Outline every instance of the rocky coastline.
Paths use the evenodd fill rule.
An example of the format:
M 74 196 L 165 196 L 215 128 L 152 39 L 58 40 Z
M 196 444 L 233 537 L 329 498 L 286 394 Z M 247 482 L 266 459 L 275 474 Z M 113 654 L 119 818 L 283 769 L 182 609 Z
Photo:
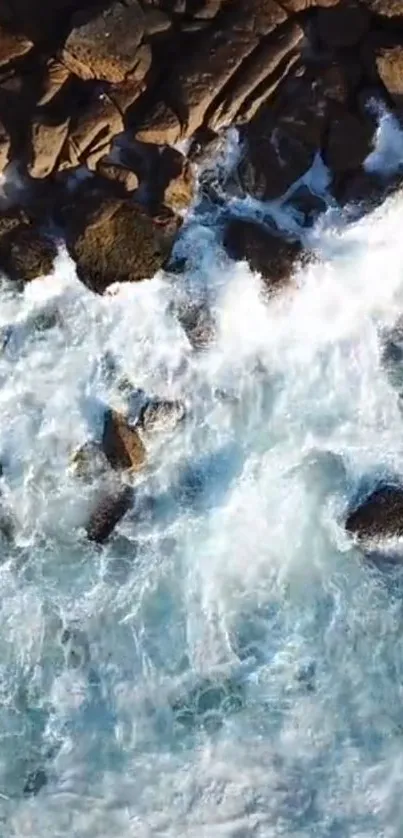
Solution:
M 199 190 L 209 201 L 219 200 L 204 163 L 221 144 L 229 127 L 239 130 L 241 156 L 222 188 L 224 193 L 266 201 L 279 199 L 309 170 L 318 154 L 330 173 L 329 192 L 340 205 L 353 204 L 365 212 L 401 185 L 399 172 L 388 180 L 362 166 L 372 149 L 382 107 L 401 119 L 403 96 L 403 0 L 110 0 L 53 0 L 46 8 L 37 0 L 3 0 L 0 10 L 0 270 L 10 281 L 23 284 L 51 272 L 61 242 L 76 263 L 78 278 L 94 293 L 103 294 L 113 283 L 145 281 L 170 263 L 172 250 L 199 180 Z M 108 484 L 89 522 L 87 534 L 94 541 L 103 542 L 132 503 L 131 491 L 115 475 L 140 469 L 145 462 L 144 439 L 158 417 L 174 426 L 184 415 L 185 406 L 147 398 L 135 428 L 121 415 L 106 409 L 102 441 L 76 453 L 73 466 L 83 473 L 96 461 L 108 475 Z M 223 225 L 222 242 L 230 258 L 247 260 L 272 293 L 288 283 L 295 263 L 308 257 L 299 241 L 287 238 L 277 227 L 229 214 Z M 305 186 L 294 191 L 288 199 L 307 226 L 326 208 L 322 200 Z M 195 349 L 202 347 L 211 327 L 202 309 L 183 313 L 183 324 Z M 397 500 L 391 491 L 369 500 L 368 514 Z M 346 527 L 354 536 L 364 527 L 367 517 L 352 512 Z M 369 524 L 369 534 L 374 535 L 377 526 Z

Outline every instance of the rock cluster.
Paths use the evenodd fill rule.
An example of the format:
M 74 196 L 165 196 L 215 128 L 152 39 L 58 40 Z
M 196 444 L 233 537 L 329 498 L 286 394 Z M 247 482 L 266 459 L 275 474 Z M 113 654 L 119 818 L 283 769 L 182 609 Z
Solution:
M 5 174 L 5 192 L 17 169 L 19 179 L 29 187 L 36 217 L 18 226 L 1 251 L 1 271 L 28 280 L 49 270 L 53 245 L 42 236 L 42 228 L 55 216 L 78 267 L 80 277 L 94 290 L 102 293 L 111 282 L 143 280 L 165 264 L 181 221 L 180 214 L 192 199 L 194 179 L 191 162 L 173 145 L 185 141 L 203 146 L 230 125 L 239 125 L 244 150 L 238 173 L 240 187 L 256 198 L 275 199 L 308 169 L 318 151 L 332 171 L 334 192 L 340 200 L 364 199 L 369 187 L 365 177 L 359 179 L 362 164 L 371 148 L 376 122 L 370 104 L 374 97 L 398 112 L 403 90 L 402 0 L 134 0 L 52 0 L 49 8 L 36 0 L 3 0 L 0 10 L 0 173 Z M 93 177 L 80 183 L 79 195 L 66 190 L 68 177 L 84 167 Z M 116 256 L 131 241 L 125 266 Z M 70 201 L 80 213 L 61 212 Z M 28 269 L 21 262 L 21 251 L 27 252 Z M 136 242 L 145 242 L 141 254 Z

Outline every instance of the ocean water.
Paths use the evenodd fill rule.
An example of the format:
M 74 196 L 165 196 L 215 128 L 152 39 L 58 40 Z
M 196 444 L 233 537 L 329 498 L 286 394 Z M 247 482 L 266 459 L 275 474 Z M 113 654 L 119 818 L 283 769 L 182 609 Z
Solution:
M 266 207 L 232 199 L 234 212 L 269 213 L 301 235 L 315 255 L 309 265 L 297 267 L 289 290 L 267 300 L 260 278 L 243 263 L 233 264 L 222 251 L 217 209 L 195 206 L 187 218 L 180 248 L 188 256 L 185 274 L 162 273 L 146 283 L 115 288 L 104 299 L 90 293 L 77 279 L 73 262 L 61 248 L 54 274 L 31 283 L 21 293 L 3 281 L 0 293 L 0 448 L 3 514 L 14 520 L 14 538 L 2 537 L 0 573 L 0 838 L 259 838 L 401 838 L 403 815 L 403 577 L 399 563 L 370 562 L 346 534 L 343 524 L 348 508 L 381 477 L 403 478 L 402 362 L 398 351 L 403 303 L 403 199 L 398 193 L 372 214 L 356 220 L 332 205 L 313 229 L 304 232 L 280 203 Z M 150 395 L 184 400 L 187 417 L 173 433 L 161 433 L 148 442 L 148 468 L 136 478 L 134 506 L 104 548 L 86 543 L 83 530 L 94 488 L 79 481 L 71 469 L 71 454 L 82 442 L 99 436 L 104 404 L 123 406 L 122 375 Z M 185 299 L 203 301 L 215 323 L 216 338 L 205 351 L 194 352 L 174 312 Z M 384 115 L 369 167 L 384 167 L 391 147 L 396 167 L 403 162 L 403 140 L 393 120 Z M 326 190 L 326 173 L 318 162 L 308 177 Z M 237 152 L 232 134 L 228 158 Z

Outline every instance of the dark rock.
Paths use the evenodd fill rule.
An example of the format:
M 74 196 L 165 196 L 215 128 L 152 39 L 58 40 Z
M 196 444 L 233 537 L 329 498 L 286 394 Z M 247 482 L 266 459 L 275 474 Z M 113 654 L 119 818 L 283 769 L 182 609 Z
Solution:
M 357 0 L 342 0 L 337 5 L 332 8 L 318 10 L 317 17 L 317 27 L 319 36 L 323 44 L 333 49 L 337 49 L 354 46 L 363 39 L 369 29 L 370 23 L 370 16 L 367 9 Z
M 105 490 L 97 499 L 93 510 L 86 528 L 86 533 L 89 540 L 100 544 L 105 542 L 111 534 L 118 523 L 130 508 L 133 500 L 133 490 L 128 486 L 121 486 L 120 488 Z
M 85 163 L 88 168 L 94 171 L 99 160 L 110 152 L 114 138 L 123 131 L 124 125 L 122 114 L 107 95 L 100 95 L 81 107 L 74 108 L 74 116 L 69 123 L 69 130 L 59 156 L 58 167 L 59 171 L 76 167 Z
M 326 210 L 326 204 L 323 198 L 312 193 L 306 185 L 301 185 L 292 194 L 286 204 L 286 206 L 289 206 L 295 209 L 302 216 L 302 222 L 304 226 L 311 226 L 319 215 Z
M 376 490 L 353 511 L 349 513 L 346 522 L 346 530 L 361 540 L 366 540 L 403 536 L 403 490 L 397 486 L 386 485 Z
M 224 234 L 224 246 L 231 257 L 237 260 L 245 259 L 253 271 L 260 272 L 268 288 L 274 291 L 289 283 L 296 264 L 302 254 L 302 248 L 299 242 L 286 240 L 278 235 L 273 234 L 269 229 L 256 222 L 233 218 L 229 223 Z
M 138 470 L 142 468 L 145 462 L 146 454 L 144 446 L 136 429 L 131 427 L 124 416 L 116 411 L 108 410 L 105 416 L 102 443 L 102 449 L 113 469 L 118 470 Z
M 46 772 L 43 768 L 38 768 L 30 772 L 27 777 L 24 785 L 23 792 L 25 796 L 36 796 L 45 785 L 47 784 L 48 780 Z
M 353 174 L 345 176 L 340 179 L 336 178 L 332 186 L 332 192 L 341 205 L 345 205 L 350 204 L 359 206 L 363 212 L 369 211 L 382 204 L 385 199 L 396 191 L 401 188 L 402 178 L 401 173 L 393 174 L 388 178 L 376 172 L 369 172 L 362 168 Z
M 150 192 L 159 203 L 171 208 L 174 213 L 188 209 L 195 192 L 195 177 L 191 163 L 176 149 L 168 146 L 162 149 L 150 171 L 149 180 Z
M 323 158 L 325 162 L 333 172 L 340 172 L 353 171 L 360 167 L 372 149 L 374 131 L 369 121 L 364 120 L 342 108 L 335 106 L 328 131 L 325 145 L 323 151 Z
M 180 219 L 168 214 L 163 217 L 151 217 L 139 206 L 127 199 L 108 198 L 90 189 L 85 189 L 80 205 L 75 198 L 63 213 L 69 250 L 76 263 L 78 275 L 92 290 L 101 294 L 114 282 L 131 282 L 151 278 L 166 262 L 170 254 L 174 238 L 180 225 Z
M 308 79 L 296 78 L 284 83 L 274 104 L 263 106 L 247 126 L 242 135 L 245 144 L 244 151 L 238 169 L 240 182 L 245 192 L 260 200 L 278 198 L 311 167 L 315 156 L 322 143 L 326 119 L 326 101 L 320 91 Z
M 12 280 L 30 281 L 38 277 L 52 273 L 54 261 L 57 255 L 57 249 L 55 243 L 45 235 L 41 233 L 33 221 L 19 209 L 0 213 L 0 269 Z
M 65 43 L 62 60 L 71 71 L 85 80 L 93 78 L 114 83 L 124 81 L 133 69 L 137 49 L 140 45 L 145 31 L 145 15 L 137 0 L 130 0 L 125 4 L 117 2 L 86 19 L 82 13 L 77 14 L 72 21 L 73 27 Z

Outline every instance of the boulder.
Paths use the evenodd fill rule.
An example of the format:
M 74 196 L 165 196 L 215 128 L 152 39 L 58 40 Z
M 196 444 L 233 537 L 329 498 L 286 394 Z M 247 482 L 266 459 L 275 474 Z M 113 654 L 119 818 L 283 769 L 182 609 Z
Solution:
M 361 540 L 383 539 L 403 535 L 403 489 L 397 486 L 385 485 L 373 491 L 356 509 L 349 513 L 346 522 L 347 531 Z
M 334 49 L 338 49 L 352 47 L 359 43 L 366 35 L 370 26 L 370 15 L 367 9 L 357 0 L 342 0 L 337 6 L 319 9 L 317 15 L 316 24 L 319 37 L 322 43 L 327 47 Z
M 209 121 L 209 127 L 215 131 L 228 126 L 236 119 L 239 113 L 245 119 L 245 112 L 250 118 L 255 100 L 258 98 L 260 102 L 272 95 L 283 78 L 283 74 L 279 70 L 281 64 L 288 55 L 292 54 L 294 62 L 298 56 L 297 48 L 303 38 L 303 30 L 298 24 L 291 22 L 286 24 L 272 34 L 270 38 L 257 47 L 249 58 L 236 74 L 230 88 L 218 106 L 214 111 Z M 285 66 L 288 71 L 288 63 Z
M 11 139 L 9 134 L 6 128 L 1 119 L 0 120 L 0 176 L 8 164 L 9 160 L 11 145 Z
M 371 13 L 387 17 L 399 17 L 403 16 L 403 0 L 361 0 L 362 3 L 368 8 Z
M 30 160 L 27 166 L 28 173 L 34 178 L 44 178 L 50 175 L 55 169 L 60 154 L 68 134 L 70 120 L 68 118 L 60 123 L 53 124 L 50 122 L 36 117 L 31 120 L 29 127 L 30 139 Z
M 101 544 L 105 542 L 111 534 L 116 526 L 130 508 L 133 501 L 133 491 L 131 487 L 127 485 L 105 488 L 98 496 L 95 502 L 93 509 L 86 527 L 86 533 L 89 540 Z
M 275 234 L 262 224 L 234 217 L 228 224 L 224 234 L 224 247 L 231 258 L 238 260 L 246 260 L 252 270 L 261 274 L 269 291 L 277 290 L 290 282 L 296 264 L 302 257 L 302 248 L 299 242 L 287 240 Z
M 185 405 L 179 400 L 174 401 L 161 399 L 153 399 L 146 402 L 144 406 L 141 408 L 138 420 L 138 427 L 146 434 L 152 434 L 162 432 L 172 431 L 185 416 Z
M 85 163 L 91 170 L 95 170 L 97 164 L 102 157 L 109 153 L 115 136 L 123 131 L 124 125 L 122 115 L 113 102 L 106 95 L 101 95 L 77 111 L 69 124 L 69 131 L 62 148 L 58 167 L 60 171 L 78 166 Z
M 374 127 L 369 120 L 362 119 L 343 108 L 339 107 L 334 109 L 328 130 L 325 144 L 323 150 L 323 159 L 334 173 L 351 171 L 360 167 L 373 148 Z
M 153 218 L 146 214 L 142 208 L 128 199 L 110 198 L 96 192 L 87 197 L 84 189 L 84 195 L 81 194 L 81 206 L 74 196 L 71 204 L 64 209 L 63 216 L 67 237 L 67 243 L 70 253 L 76 264 L 78 275 L 83 282 L 94 291 L 101 294 L 113 283 L 138 281 L 153 277 L 158 270 L 164 266 L 170 254 L 175 236 L 181 221 L 169 214 L 164 218 Z
M 280 196 L 309 169 L 318 150 L 321 146 L 326 123 L 326 101 L 317 86 L 312 85 L 309 79 L 295 78 L 285 82 L 274 103 L 266 104 L 259 110 L 243 131 L 244 149 L 238 168 L 238 172 L 240 183 L 245 192 L 260 200 L 269 200 Z
M 33 45 L 32 41 L 23 35 L 17 34 L 7 29 L 0 24 L 0 68 L 4 67 L 11 62 L 27 54 L 32 49 Z
M 65 43 L 63 53 L 63 61 L 70 70 L 84 80 L 95 79 L 116 83 L 124 81 L 131 72 L 135 64 L 136 51 L 143 39 L 145 28 L 145 15 L 137 0 L 130 0 L 126 4 L 116 1 L 110 6 L 100 10 L 86 19 L 82 13 L 77 14 L 72 20 L 72 29 Z
M 139 184 L 139 180 L 136 172 L 118 163 L 111 163 L 107 157 L 101 159 L 98 163 L 96 167 L 97 174 L 119 187 L 122 187 L 125 192 L 131 192 L 137 189 Z
M 102 441 L 102 449 L 106 457 L 112 468 L 119 471 L 129 470 L 138 470 L 142 468 L 145 462 L 146 456 L 146 451 L 137 430 L 129 425 L 125 416 L 118 412 L 113 410 L 108 410 L 105 416 Z
M 195 178 L 192 165 L 182 153 L 166 145 L 154 159 L 150 159 L 146 178 L 152 198 L 157 204 L 163 204 L 168 207 L 174 212 L 179 212 L 188 208 L 193 198 L 195 191 Z
M 52 272 L 54 261 L 57 255 L 57 249 L 54 241 L 42 233 L 33 221 L 26 214 L 19 210 L 12 210 L 0 213 L 0 271 L 11 279 L 26 282 L 41 276 L 46 276 Z
M 402 105 L 403 89 L 403 45 L 398 44 L 390 47 L 378 48 L 376 52 L 375 60 L 378 73 L 390 96 L 397 106 Z

